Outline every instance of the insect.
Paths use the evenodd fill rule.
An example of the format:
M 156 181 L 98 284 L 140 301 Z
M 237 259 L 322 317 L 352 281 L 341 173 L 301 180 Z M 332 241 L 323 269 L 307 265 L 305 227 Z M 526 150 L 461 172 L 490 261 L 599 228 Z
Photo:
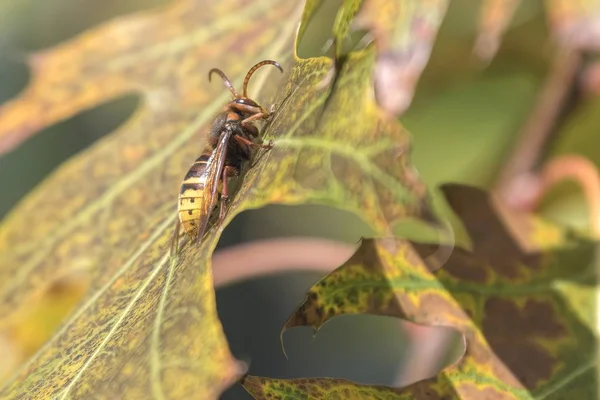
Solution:
M 178 204 L 178 217 L 170 253 L 175 254 L 178 250 L 179 234 L 181 228 L 191 238 L 195 238 L 198 245 L 205 232 L 211 215 L 218 201 L 220 201 L 219 224 L 223 221 L 226 214 L 226 203 L 229 197 L 228 178 L 239 176 L 243 162 L 253 160 L 252 148 L 272 149 L 273 142 L 266 145 L 255 141 L 259 138 L 259 129 L 253 124 L 257 121 L 269 118 L 272 113 L 247 96 L 247 87 L 250 79 L 256 70 L 266 65 L 273 65 L 283 73 L 283 69 L 276 61 L 264 60 L 254 65 L 247 73 L 244 79 L 242 95 L 238 94 L 224 72 L 216 68 L 210 70 L 208 76 L 209 82 L 213 73 L 218 74 L 234 97 L 215 118 L 210 128 L 207 145 L 186 174 L 180 188 Z

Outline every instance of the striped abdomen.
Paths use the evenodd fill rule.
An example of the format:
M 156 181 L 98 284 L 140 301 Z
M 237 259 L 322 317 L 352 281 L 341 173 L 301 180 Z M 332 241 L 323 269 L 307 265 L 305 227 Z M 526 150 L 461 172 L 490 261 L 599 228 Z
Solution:
M 207 211 L 210 213 L 210 204 L 206 204 L 212 200 L 206 197 L 211 195 L 209 191 L 205 190 L 210 178 L 207 173 L 208 167 L 208 163 L 214 161 L 210 159 L 210 153 L 204 152 L 194 163 L 186 175 L 180 189 L 178 213 L 182 228 L 188 235 L 195 236 L 198 234 L 198 226 L 200 219 L 208 217 L 208 215 L 204 215 Z

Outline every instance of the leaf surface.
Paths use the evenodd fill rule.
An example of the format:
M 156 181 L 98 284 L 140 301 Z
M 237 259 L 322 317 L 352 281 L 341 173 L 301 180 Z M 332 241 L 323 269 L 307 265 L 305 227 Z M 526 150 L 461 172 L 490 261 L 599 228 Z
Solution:
M 463 222 L 472 240 L 473 250 L 455 248 L 447 261 L 437 259 L 434 246 L 393 239 L 365 239 L 355 254 L 343 265 L 311 288 L 305 301 L 285 324 L 284 330 L 297 326 L 312 326 L 315 331 L 334 316 L 366 313 L 404 318 L 423 325 L 441 325 L 454 328 L 463 334 L 466 346 L 463 358 L 436 376 L 402 388 L 362 385 L 348 381 L 324 378 L 285 380 L 250 376 L 244 379 L 244 387 L 258 399 L 280 397 L 284 394 L 299 398 L 337 394 L 346 398 L 442 399 L 468 399 L 597 398 L 597 378 L 595 354 L 595 298 L 596 294 L 595 253 L 598 245 L 583 238 L 572 238 L 557 228 L 529 216 L 507 213 L 484 192 L 470 187 L 447 185 L 444 190 L 447 200 Z
M 80 398 L 84 397 L 171 398 L 215 398 L 245 370 L 229 352 L 215 309 L 210 259 L 224 226 L 239 212 L 269 204 L 321 203 L 352 211 L 364 219 L 380 235 L 390 235 L 397 223 L 409 216 L 435 221 L 424 187 L 410 165 L 408 133 L 394 119 L 383 113 L 374 101 L 372 75 L 377 53 L 373 44 L 351 54 L 336 68 L 329 58 L 298 59 L 292 52 L 298 5 L 283 1 L 222 3 L 220 7 L 203 6 L 196 1 L 181 0 L 166 9 L 111 22 L 58 47 L 31 57 L 35 79 L 23 94 L 0 110 L 3 133 L 33 131 L 122 93 L 137 92 L 144 96 L 143 105 L 126 125 L 63 165 L 7 216 L 0 229 L 0 326 L 8 326 L 35 293 L 41 293 L 54 280 L 82 270 L 91 276 L 92 286 L 78 309 L 50 340 L 0 392 L 1 397 Z M 243 179 L 222 226 L 214 227 L 199 247 L 184 245 L 179 258 L 168 258 L 169 241 L 174 225 L 178 187 L 189 166 L 201 150 L 200 132 L 206 131 L 215 112 L 227 102 L 226 89 L 209 87 L 205 74 L 210 67 L 222 67 L 238 88 L 243 73 L 254 62 L 267 58 L 283 62 L 288 84 L 280 84 L 277 75 L 256 75 L 250 94 L 265 105 L 273 98 L 278 108 L 265 130 L 265 140 L 274 139 L 275 145 Z M 34 112 L 40 118 L 24 118 Z
M 282 1 L 252 2 L 229 1 L 225 7 L 213 7 L 194 1 L 180 0 L 166 8 L 112 21 L 56 47 L 29 57 L 33 72 L 31 85 L 17 98 L 0 109 L 2 139 L 17 133 L 20 137 L 126 92 L 136 92 L 144 97 L 143 105 L 126 125 L 64 164 L 11 212 L 0 227 L 0 325 L 5 328 L 15 321 L 18 312 L 55 280 L 80 272 L 89 273 L 92 286 L 76 312 L 23 369 L 5 386 L 0 397 L 80 398 L 93 394 L 112 398 L 120 396 L 186 398 L 202 393 L 208 398 L 214 398 L 245 370 L 231 355 L 216 314 L 207 249 L 188 248 L 178 261 L 168 259 L 167 244 L 173 231 L 178 187 L 185 172 L 203 147 L 203 133 L 217 110 L 228 100 L 223 86 L 210 85 L 205 75 L 211 66 L 223 67 L 237 85 L 250 64 L 266 57 L 291 62 L 294 28 L 302 6 Z M 253 80 L 253 91 L 265 85 L 265 74 Z

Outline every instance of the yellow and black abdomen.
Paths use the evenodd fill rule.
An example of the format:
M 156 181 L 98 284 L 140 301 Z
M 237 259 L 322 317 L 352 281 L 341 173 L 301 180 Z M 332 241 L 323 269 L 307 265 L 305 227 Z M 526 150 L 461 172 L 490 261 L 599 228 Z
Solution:
M 204 198 L 205 194 L 205 186 L 207 183 L 207 178 L 206 171 L 210 156 L 209 154 L 203 154 L 196 160 L 186 175 L 180 189 L 178 213 L 182 228 L 188 235 L 195 236 L 198 234 L 198 224 L 205 208 L 204 202 L 208 200 Z

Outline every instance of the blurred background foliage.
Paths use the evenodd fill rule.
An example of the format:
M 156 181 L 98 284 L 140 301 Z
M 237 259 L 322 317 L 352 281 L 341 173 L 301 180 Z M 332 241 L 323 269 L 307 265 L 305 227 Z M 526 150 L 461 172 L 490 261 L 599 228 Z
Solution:
M 471 0 L 454 0 L 438 35 L 431 59 L 420 81 L 414 103 L 401 120 L 413 136 L 413 160 L 422 177 L 433 189 L 442 182 L 462 182 L 484 187 L 491 186 L 533 105 L 548 68 L 552 49 L 540 0 L 522 2 L 495 59 L 488 66 L 474 58 L 471 52 L 476 33 L 478 9 Z M 220 289 L 217 294 L 219 312 L 234 355 L 250 362 L 251 372 L 256 375 L 279 377 L 319 376 L 343 377 L 366 383 L 395 383 L 399 372 L 411 368 L 403 362 L 411 342 L 396 319 L 368 316 L 350 316 L 337 319 L 327 324 L 311 342 L 309 330 L 295 330 L 286 334 L 285 341 L 289 360 L 285 359 L 279 345 L 279 329 L 310 285 L 321 277 L 318 273 L 303 272 L 298 274 L 266 277 Z M 102 2 L 91 0 L 0 0 L 0 104 L 8 100 L 26 87 L 29 77 L 24 56 L 29 52 L 50 47 L 110 18 L 166 4 L 167 0 L 109 0 Z M 0 217 L 4 216 L 23 196 L 67 158 L 89 146 L 125 121 L 137 107 L 140 99 L 134 96 L 126 96 L 85 112 L 47 129 L 0 159 Z M 316 206 L 274 206 L 241 214 L 227 229 L 221 241 L 220 248 L 267 237 L 314 236 L 354 243 L 366 233 L 364 224 L 355 217 L 344 212 Z M 600 135 L 596 131 L 600 119 L 599 100 L 584 97 L 560 129 L 546 156 L 575 152 L 588 156 L 597 166 L 600 161 Z M 574 185 L 565 182 L 548 195 L 541 211 L 548 217 L 577 228 L 586 229 L 587 212 L 581 195 Z M 332 1 L 320 10 L 319 23 L 312 24 L 299 50 L 301 56 L 318 53 L 326 41 L 338 1 Z M 233 388 L 225 397 L 246 397 L 240 388 Z

